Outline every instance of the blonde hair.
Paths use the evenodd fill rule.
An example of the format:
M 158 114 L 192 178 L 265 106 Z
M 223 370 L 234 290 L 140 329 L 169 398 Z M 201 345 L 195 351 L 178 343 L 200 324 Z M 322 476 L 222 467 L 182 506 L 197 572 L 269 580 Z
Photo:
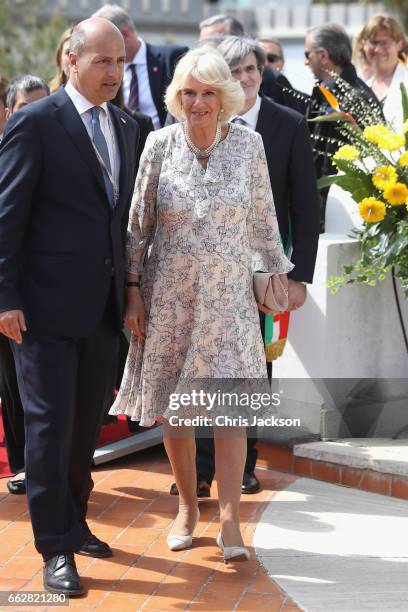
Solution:
M 51 94 L 59 89 L 59 87 L 66 84 L 68 79 L 62 69 L 61 64 L 62 50 L 65 43 L 70 40 L 72 34 L 73 26 L 64 31 L 59 40 L 55 53 L 56 73 L 49 85 Z
M 371 18 L 364 26 L 360 33 L 356 36 L 356 43 L 354 49 L 354 53 L 355 57 L 368 61 L 364 49 L 364 43 L 380 30 L 384 31 L 397 43 L 401 41 L 404 43 L 401 51 L 399 55 L 402 60 L 403 58 L 404 49 L 406 51 L 408 44 L 408 39 L 400 23 L 393 17 L 386 15 L 376 15 Z
M 187 78 L 191 76 L 204 84 L 209 85 L 220 93 L 221 105 L 223 110 L 221 123 L 225 124 L 232 117 L 238 114 L 244 106 L 245 97 L 239 82 L 233 80 L 229 67 L 219 51 L 209 46 L 203 46 L 189 51 L 181 58 L 176 67 L 173 78 L 166 91 L 165 102 L 168 110 L 176 119 L 181 120 L 185 117 L 181 102 L 181 91 Z

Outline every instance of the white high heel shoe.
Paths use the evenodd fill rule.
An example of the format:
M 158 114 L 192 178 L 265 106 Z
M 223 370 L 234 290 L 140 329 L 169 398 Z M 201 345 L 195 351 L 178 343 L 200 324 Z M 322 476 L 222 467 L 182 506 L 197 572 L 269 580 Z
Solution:
M 167 538 L 167 544 L 171 551 L 175 551 L 182 550 L 188 548 L 192 545 L 193 533 L 196 527 L 200 517 L 200 513 L 197 508 L 197 516 L 195 524 L 192 530 L 191 534 L 185 535 L 178 535 L 170 533 Z
M 250 554 L 247 548 L 238 546 L 225 547 L 222 536 L 220 531 L 217 536 L 216 541 L 221 550 L 223 554 L 224 559 L 224 563 L 228 563 L 228 561 L 239 562 L 248 561 L 250 557 Z

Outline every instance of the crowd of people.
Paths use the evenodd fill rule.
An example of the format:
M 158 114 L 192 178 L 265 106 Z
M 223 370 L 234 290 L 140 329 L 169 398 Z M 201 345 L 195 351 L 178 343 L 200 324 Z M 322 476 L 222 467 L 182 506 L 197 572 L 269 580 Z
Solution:
M 93 534 L 86 523 L 87 505 L 93 485 L 91 474 L 92 459 L 100 428 L 107 413 L 124 414 L 144 427 L 162 423 L 164 442 L 175 480 L 170 493 L 179 496 L 179 510 L 167 539 L 170 550 L 189 548 L 199 516 L 198 498 L 210 496 L 212 480 L 217 477 L 221 527 L 217 540 L 225 561 L 246 561 L 250 556 L 242 540 L 239 518 L 240 495 L 259 491 L 256 475 L 256 428 L 215 426 L 203 436 L 191 426 L 171 427 L 168 416 L 169 397 L 193 381 L 271 380 L 273 366 L 264 353 L 272 312 L 254 300 L 253 275 L 257 272 L 279 275 L 287 294 L 287 312 L 301 308 L 307 297 L 307 284 L 313 280 L 319 234 L 324 231 L 326 192 L 317 191 L 316 178 L 332 172 L 334 124 L 306 121 L 331 110 L 319 84 L 336 93 L 339 78 L 377 110 L 377 115 L 399 132 L 403 122 L 399 83 L 408 84 L 407 37 L 396 19 L 383 15 L 370 19 L 354 42 L 355 68 L 351 40 L 342 26 L 330 23 L 310 28 L 305 38 L 305 62 L 318 82 L 310 97 L 295 91 L 284 74 L 285 58 L 281 42 L 272 38 L 250 39 L 234 17 L 218 15 L 202 21 L 196 48 L 190 50 L 180 45 L 152 45 L 138 35 L 132 18 L 119 6 L 106 4 L 88 19 L 63 32 L 56 51 L 56 74 L 49 85 L 33 74 L 0 79 L 0 388 L 4 432 L 11 471 L 16 475 L 7 484 L 11 494 L 27 493 L 36 548 L 44 560 L 44 588 L 75 596 L 84 593 L 73 555 L 109 557 L 113 551 Z M 123 320 L 131 331 L 130 347 L 123 332 Z

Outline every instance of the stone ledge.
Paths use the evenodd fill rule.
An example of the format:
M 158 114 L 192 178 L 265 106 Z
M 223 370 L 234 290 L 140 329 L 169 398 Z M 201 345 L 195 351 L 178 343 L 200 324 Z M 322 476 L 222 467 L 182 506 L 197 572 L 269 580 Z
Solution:
M 295 445 L 293 451 L 295 456 L 347 466 L 351 468 L 368 469 L 378 472 L 401 476 L 408 476 L 408 440 L 398 440 L 374 438 L 368 439 L 354 438 L 323 442 L 314 442 Z
M 408 500 L 408 475 L 406 462 L 408 453 L 408 446 L 400 441 L 371 439 L 355 439 L 335 442 L 314 442 L 295 446 L 293 450 L 287 447 L 262 442 L 258 442 L 258 466 L 291 473 L 297 475 L 379 494 Z M 364 454 L 359 448 L 365 450 L 366 462 L 357 463 L 356 456 Z M 369 451 L 375 456 L 374 448 L 377 447 L 377 459 L 368 461 Z M 329 449 L 336 449 L 338 454 L 330 453 Z M 338 452 L 341 445 L 345 449 L 343 453 Z M 397 460 L 398 447 L 401 461 Z M 392 459 L 388 456 L 387 449 L 390 455 L 394 452 Z M 379 456 L 383 455 L 382 464 Z M 353 449 L 358 450 L 353 455 Z M 376 469 L 381 466 L 382 470 Z M 386 466 L 388 471 L 383 470 Z

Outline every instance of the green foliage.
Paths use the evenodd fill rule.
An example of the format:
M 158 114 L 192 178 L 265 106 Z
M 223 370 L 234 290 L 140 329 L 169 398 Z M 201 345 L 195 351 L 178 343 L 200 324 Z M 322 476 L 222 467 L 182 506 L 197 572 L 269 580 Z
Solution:
M 328 282 L 328 286 L 334 294 L 345 284 L 364 283 L 373 286 L 385 279 L 386 274 L 394 266 L 396 276 L 400 281 L 406 297 L 408 298 L 408 222 L 406 218 L 394 219 L 402 214 L 395 209 L 393 221 L 389 215 L 381 222 L 359 230 L 354 230 L 354 234 L 360 243 L 361 251 L 361 257 L 356 263 L 343 266 L 343 274 L 331 278 Z
M 392 152 L 368 140 L 363 130 L 359 126 L 360 117 L 356 115 L 357 125 L 351 123 L 337 114 L 342 140 L 339 145 L 345 144 L 352 145 L 359 153 L 358 159 L 350 160 L 340 158 L 347 155 L 345 150 L 333 158 L 339 173 L 321 178 L 318 182 L 319 189 L 335 184 L 350 193 L 355 202 L 361 203 L 360 213 L 365 220 L 363 226 L 352 232 L 360 245 L 360 258 L 356 262 L 343 266 L 343 273 L 330 279 L 328 283 L 329 288 L 335 293 L 343 286 L 350 283 L 363 283 L 373 286 L 384 279 L 387 272 L 392 269 L 399 280 L 408 299 L 408 200 L 404 203 L 393 202 L 387 194 L 373 184 L 373 175 L 379 166 L 394 167 L 396 178 L 392 178 L 392 184 L 398 182 L 408 187 L 408 167 L 398 163 L 402 150 Z M 371 223 L 366 207 L 382 201 L 385 211 L 385 218 L 377 223 Z M 401 88 L 401 97 L 404 119 L 408 120 L 408 97 L 406 89 L 402 83 Z M 374 129 L 379 123 L 374 116 L 370 116 L 370 108 L 363 110 L 368 127 Z M 408 151 L 408 132 L 405 141 L 405 150 Z M 374 202 L 363 202 L 366 198 L 371 198 Z M 391 134 L 389 126 L 385 126 Z
M 68 27 L 68 23 L 62 16 L 55 12 L 51 17 L 45 17 L 42 10 L 47 0 L 15 0 L 11 2 L 7 0 L 0 0 L 0 72 L 10 78 L 27 73 L 32 73 L 49 81 L 55 72 L 54 57 L 55 49 L 62 32 Z
M 408 121 L 408 94 L 404 83 L 400 82 L 400 86 L 402 101 L 403 113 L 403 117 L 404 121 Z M 408 151 L 408 132 L 407 130 L 405 137 L 405 142 L 406 148 Z

